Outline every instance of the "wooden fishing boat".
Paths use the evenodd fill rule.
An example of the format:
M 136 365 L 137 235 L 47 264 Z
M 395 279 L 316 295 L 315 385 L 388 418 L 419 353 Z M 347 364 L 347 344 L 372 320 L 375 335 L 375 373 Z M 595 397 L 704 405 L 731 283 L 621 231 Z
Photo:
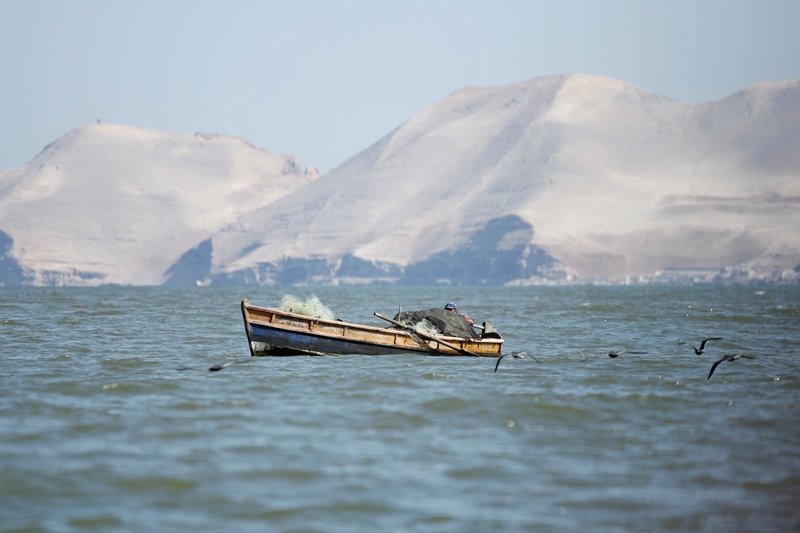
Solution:
M 377 313 L 378 317 L 395 325 L 384 328 L 307 316 L 270 308 L 254 306 L 246 298 L 240 303 L 251 356 L 325 355 L 356 354 L 373 355 L 415 353 L 442 356 L 459 356 L 500 357 L 503 338 L 489 326 L 484 323 L 486 329 L 481 338 L 471 339 L 456 337 L 431 335 L 415 331 Z

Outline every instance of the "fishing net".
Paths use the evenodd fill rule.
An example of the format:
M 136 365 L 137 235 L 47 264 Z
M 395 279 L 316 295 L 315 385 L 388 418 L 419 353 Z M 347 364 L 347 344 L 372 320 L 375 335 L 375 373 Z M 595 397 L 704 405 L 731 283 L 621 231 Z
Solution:
M 280 310 L 297 314 L 329 320 L 335 320 L 335 313 L 328 307 L 323 304 L 317 296 L 313 294 L 308 297 L 305 301 L 291 294 L 287 294 L 282 299 L 280 305 Z
M 478 338 L 475 331 L 465 318 L 457 313 L 443 309 L 434 308 L 434 309 L 406 312 L 402 312 L 395 315 L 394 320 L 423 333 L 430 335 L 443 335 L 464 338 L 474 339 Z

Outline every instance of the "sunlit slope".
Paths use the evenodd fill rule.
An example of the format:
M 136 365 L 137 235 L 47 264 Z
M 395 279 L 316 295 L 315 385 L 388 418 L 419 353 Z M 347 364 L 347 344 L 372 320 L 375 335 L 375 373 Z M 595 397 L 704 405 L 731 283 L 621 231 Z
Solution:
M 268 204 L 318 177 L 315 171 L 303 173 L 296 158 L 272 155 L 241 140 L 227 136 L 174 134 L 117 125 L 93 124 L 73 130 L 44 149 L 40 154 L 25 166 L 0 173 L 0 226 L 6 246 L 6 256 L 12 254 L 28 284 L 93 285 L 104 283 L 135 284 L 161 284 L 168 278 L 167 271 L 181 255 L 248 211 Z
M 288 259 L 328 261 L 334 278 L 338 260 L 349 255 L 371 262 L 407 267 L 442 253 L 463 248 L 492 221 L 512 218 L 530 226 L 531 232 L 497 234 L 499 247 L 503 238 L 529 238 L 530 251 L 543 251 L 560 263 L 563 272 L 584 276 L 614 277 L 652 273 L 661 269 L 761 265 L 791 269 L 800 263 L 800 83 L 792 82 L 761 83 L 717 102 L 689 106 L 613 79 L 582 75 L 545 77 L 505 87 L 468 87 L 435 104 L 319 180 L 264 209 L 251 212 L 213 238 L 213 273 L 233 277 L 250 271 L 277 272 Z

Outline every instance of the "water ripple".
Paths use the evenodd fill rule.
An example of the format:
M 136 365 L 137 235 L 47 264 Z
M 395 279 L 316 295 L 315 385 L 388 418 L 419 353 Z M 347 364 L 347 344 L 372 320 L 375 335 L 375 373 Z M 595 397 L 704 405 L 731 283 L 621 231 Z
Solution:
M 794 287 L 572 287 L 488 288 L 315 287 L 313 291 L 345 319 L 369 322 L 372 312 L 429 307 L 455 298 L 472 317 L 489 320 L 506 336 L 506 350 L 528 350 L 538 361 L 505 359 L 495 374 L 493 360 L 418 356 L 258 358 L 211 373 L 210 365 L 249 357 L 237 303 L 244 296 L 257 303 L 275 303 L 289 290 L 305 297 L 310 288 L 246 287 L 177 289 L 104 287 L 93 289 L 0 289 L 0 334 L 4 363 L 0 371 L 0 512 L 3 530 L 68 531 L 72 530 L 407 531 L 789 531 L 798 529 L 800 492 L 800 288 Z M 734 350 L 756 358 L 722 365 L 708 381 L 711 363 Z M 695 342 L 708 336 L 723 336 L 698 357 L 682 342 Z M 608 358 L 608 350 L 648 351 Z

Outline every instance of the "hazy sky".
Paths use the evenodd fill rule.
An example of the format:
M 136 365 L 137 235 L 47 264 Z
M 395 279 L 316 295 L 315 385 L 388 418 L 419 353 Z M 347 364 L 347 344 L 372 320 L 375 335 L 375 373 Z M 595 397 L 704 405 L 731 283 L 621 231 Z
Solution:
M 364 149 L 420 111 L 466 85 L 504 85 L 548 75 L 578 72 L 613 77 L 672 98 L 694 103 L 720 99 L 756 82 L 800 78 L 800 0 L 556 0 L 540 1 L 400 0 L 376 1 L 142 0 L 87 1 L 0 0 L 0 171 L 26 163 L 50 143 L 75 127 L 98 120 L 172 132 L 209 132 L 235 135 L 271 152 L 297 155 L 303 163 L 327 171 Z

